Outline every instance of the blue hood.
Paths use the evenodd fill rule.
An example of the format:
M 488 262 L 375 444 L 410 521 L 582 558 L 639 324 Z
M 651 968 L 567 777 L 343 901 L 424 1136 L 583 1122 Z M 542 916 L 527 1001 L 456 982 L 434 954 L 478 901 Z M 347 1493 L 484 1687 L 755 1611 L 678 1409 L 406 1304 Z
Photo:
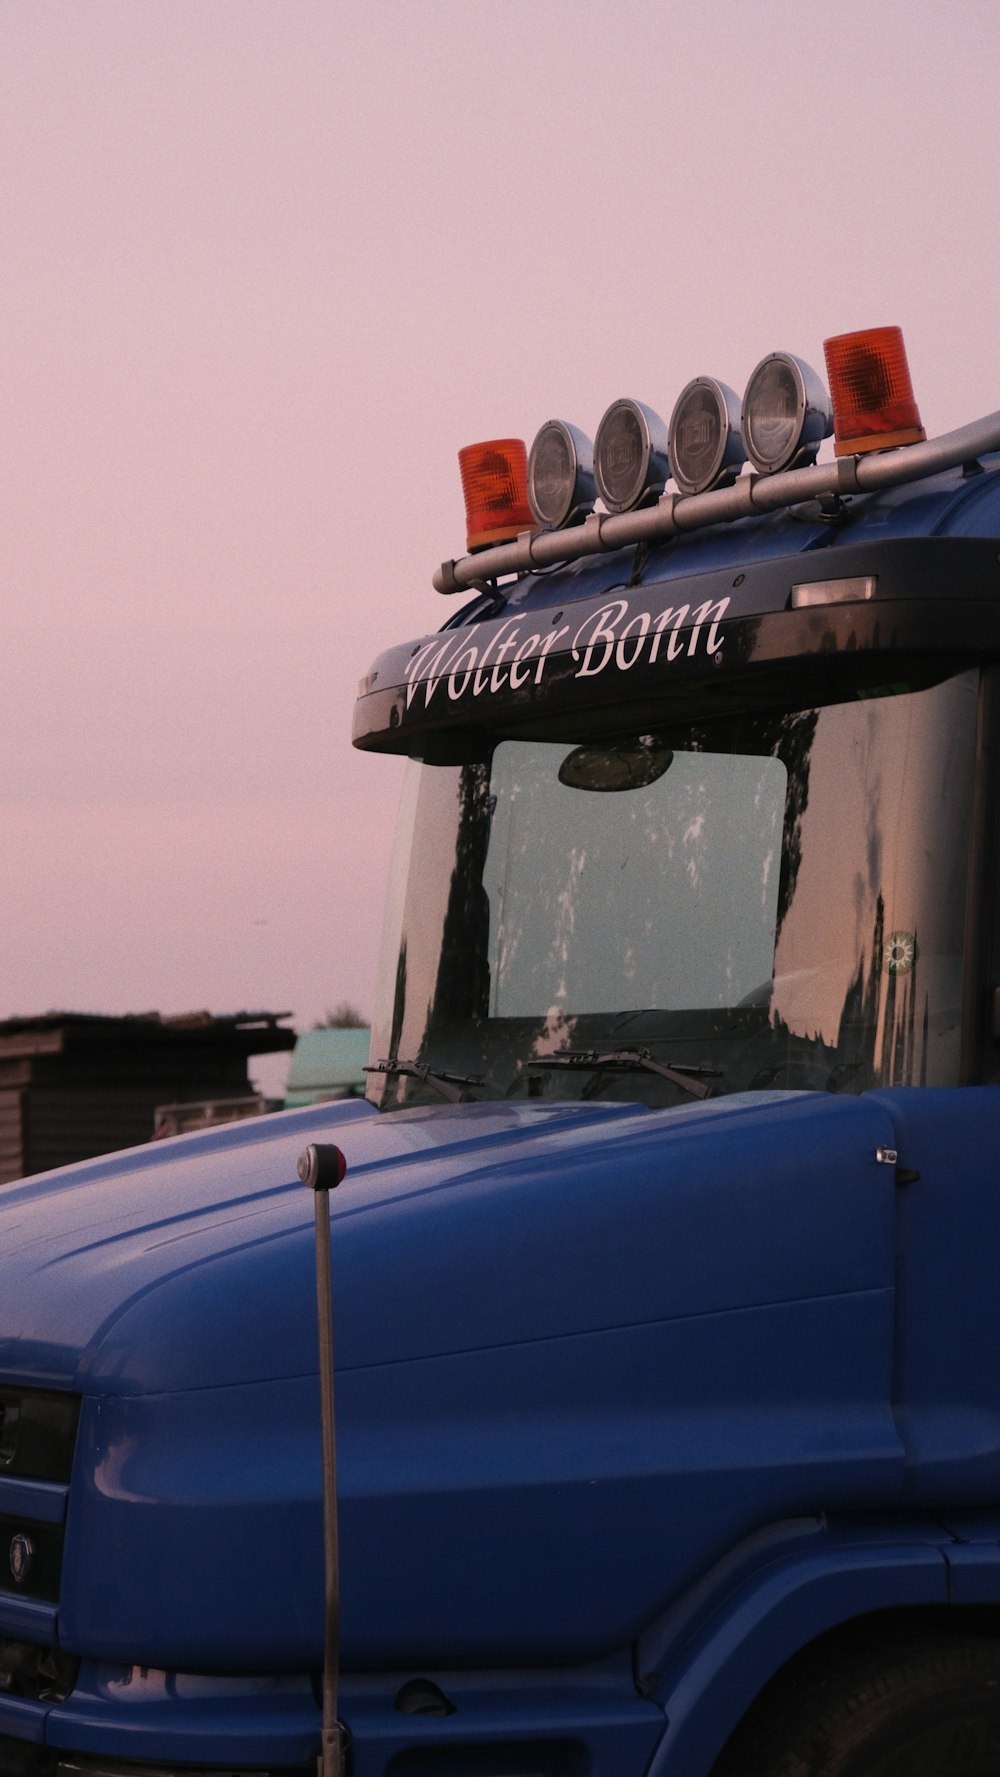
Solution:
M 545 1107 L 494 1105 L 421 1108 L 381 1119 L 365 1101 L 309 1108 L 137 1148 L 28 1179 L 0 1192 L 0 1298 L 5 1306 L 0 1344 L 0 1374 L 7 1381 L 92 1392 L 145 1393 L 275 1379 L 316 1370 L 313 1199 L 296 1178 L 296 1159 L 310 1141 L 336 1141 L 347 1155 L 349 1175 L 334 1202 L 335 1224 L 347 1234 L 359 1219 L 494 1165 L 542 1144 L 547 1152 L 585 1144 L 645 1118 L 635 1107 Z M 342 1361 L 366 1363 L 385 1355 L 385 1322 L 345 1316 Z M 394 1355 L 412 1355 L 410 1339 Z
M 316 1372 L 313 1199 L 296 1178 L 296 1157 L 311 1140 L 336 1140 L 347 1156 L 348 1176 L 332 1201 L 338 1369 L 353 1369 L 586 1331 L 592 1325 L 598 1289 L 601 1324 L 625 1324 L 662 1313 L 663 1254 L 650 1274 L 632 1247 L 633 1230 L 648 1224 L 652 1179 L 691 1186 L 691 1163 L 732 1176 L 736 1146 L 786 1145 L 824 1113 L 850 1138 L 874 1110 L 807 1096 L 754 1094 L 655 1114 L 635 1105 L 481 1105 L 426 1107 L 379 1118 L 366 1103 L 317 1107 L 160 1143 L 38 1177 L 3 1192 L 0 1210 L 0 1287 L 4 1308 L 0 1371 L 5 1379 L 90 1393 L 151 1394 L 276 1380 Z M 682 1263 L 670 1281 L 671 1314 L 703 1313 L 787 1292 L 781 1252 L 767 1253 L 773 1216 L 762 1212 L 759 1158 L 752 1218 L 731 1245 L 715 1224 L 710 1266 Z M 796 1294 L 853 1288 L 886 1280 L 854 1242 L 825 1241 L 826 1216 L 811 1214 L 815 1234 Z M 753 1264 L 745 1246 L 749 1228 L 764 1231 Z
M 318 1664 L 322 1624 L 313 1198 L 295 1179 L 296 1157 L 310 1140 L 335 1140 L 348 1157 L 349 1173 L 332 1200 L 345 1663 L 357 1667 L 593 1658 L 625 1643 L 697 1571 L 755 1525 L 816 1508 L 891 1504 L 902 1483 L 903 1455 L 890 1410 L 896 1185 L 876 1150 L 893 1144 L 893 1116 L 872 1097 L 754 1093 L 666 1111 L 582 1103 L 433 1106 L 379 1117 L 366 1105 L 320 1107 L 165 1143 L 25 1183 L 3 1193 L 0 1280 L 7 1334 L 1 1374 L 84 1394 L 66 1544 L 59 1632 L 64 1645 L 112 1659 L 201 1671 L 223 1645 L 240 1670 Z

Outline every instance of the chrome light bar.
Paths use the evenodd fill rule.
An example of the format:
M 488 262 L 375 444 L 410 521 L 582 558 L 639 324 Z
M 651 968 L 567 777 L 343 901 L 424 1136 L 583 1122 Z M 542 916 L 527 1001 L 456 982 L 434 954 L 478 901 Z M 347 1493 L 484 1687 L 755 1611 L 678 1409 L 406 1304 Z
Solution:
M 432 579 L 438 593 L 456 593 L 503 576 L 524 573 L 643 542 L 652 542 L 698 528 L 781 510 L 822 496 L 866 493 L 923 479 L 1000 448 L 1000 414 L 1000 410 L 954 431 L 908 448 L 840 458 L 836 461 L 764 475 L 742 474 L 732 485 L 689 496 L 664 493 L 651 508 L 592 516 L 573 529 L 523 534 L 513 541 L 442 564 Z

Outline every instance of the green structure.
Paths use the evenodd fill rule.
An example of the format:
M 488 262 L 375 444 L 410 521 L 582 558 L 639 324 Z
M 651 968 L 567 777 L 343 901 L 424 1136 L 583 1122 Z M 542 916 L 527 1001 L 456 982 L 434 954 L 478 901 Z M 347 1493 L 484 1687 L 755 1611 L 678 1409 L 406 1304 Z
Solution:
M 325 1028 L 306 1032 L 299 1036 L 292 1054 L 284 1104 L 287 1109 L 320 1102 L 364 1096 L 366 1080 L 364 1066 L 369 1056 L 370 1028 Z

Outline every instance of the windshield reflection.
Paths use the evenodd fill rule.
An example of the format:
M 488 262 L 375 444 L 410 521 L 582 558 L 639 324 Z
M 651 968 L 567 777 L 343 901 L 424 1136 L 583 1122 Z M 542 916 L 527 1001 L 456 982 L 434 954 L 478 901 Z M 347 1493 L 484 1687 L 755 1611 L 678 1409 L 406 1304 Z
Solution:
M 600 1064 L 602 1054 L 640 1049 L 680 1073 L 711 1069 L 715 1091 L 792 1087 L 858 1092 L 879 1083 L 950 1084 L 958 1079 L 966 859 L 970 826 L 978 680 L 971 670 L 931 687 L 783 713 L 753 713 L 605 743 L 499 742 L 489 764 L 411 767 L 390 900 L 372 1055 L 484 1077 L 482 1096 L 603 1097 L 672 1105 L 683 1100 L 683 1087 L 649 1065 Z M 427 1100 L 427 1087 L 412 1073 L 372 1077 L 368 1092 L 384 1108 Z M 583 1050 L 596 1056 L 593 1066 L 545 1067 L 544 1057 Z
M 651 1004 L 666 1009 L 735 1005 L 772 973 L 787 770 L 777 757 L 673 750 L 669 768 L 648 784 L 596 794 L 565 786 L 565 746 L 504 742 L 496 749 L 489 784 L 494 804 L 482 881 L 489 909 L 490 1017 L 633 1012 Z

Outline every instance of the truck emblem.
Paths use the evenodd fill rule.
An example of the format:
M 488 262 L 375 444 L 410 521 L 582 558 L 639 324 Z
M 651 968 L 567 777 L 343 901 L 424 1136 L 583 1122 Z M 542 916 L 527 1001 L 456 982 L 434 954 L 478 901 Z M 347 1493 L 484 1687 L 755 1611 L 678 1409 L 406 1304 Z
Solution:
M 11 1573 L 15 1581 L 19 1584 L 23 1583 L 29 1572 L 35 1553 L 34 1545 L 30 1537 L 22 1533 L 17 1533 L 12 1537 L 9 1548 L 9 1564 Z

